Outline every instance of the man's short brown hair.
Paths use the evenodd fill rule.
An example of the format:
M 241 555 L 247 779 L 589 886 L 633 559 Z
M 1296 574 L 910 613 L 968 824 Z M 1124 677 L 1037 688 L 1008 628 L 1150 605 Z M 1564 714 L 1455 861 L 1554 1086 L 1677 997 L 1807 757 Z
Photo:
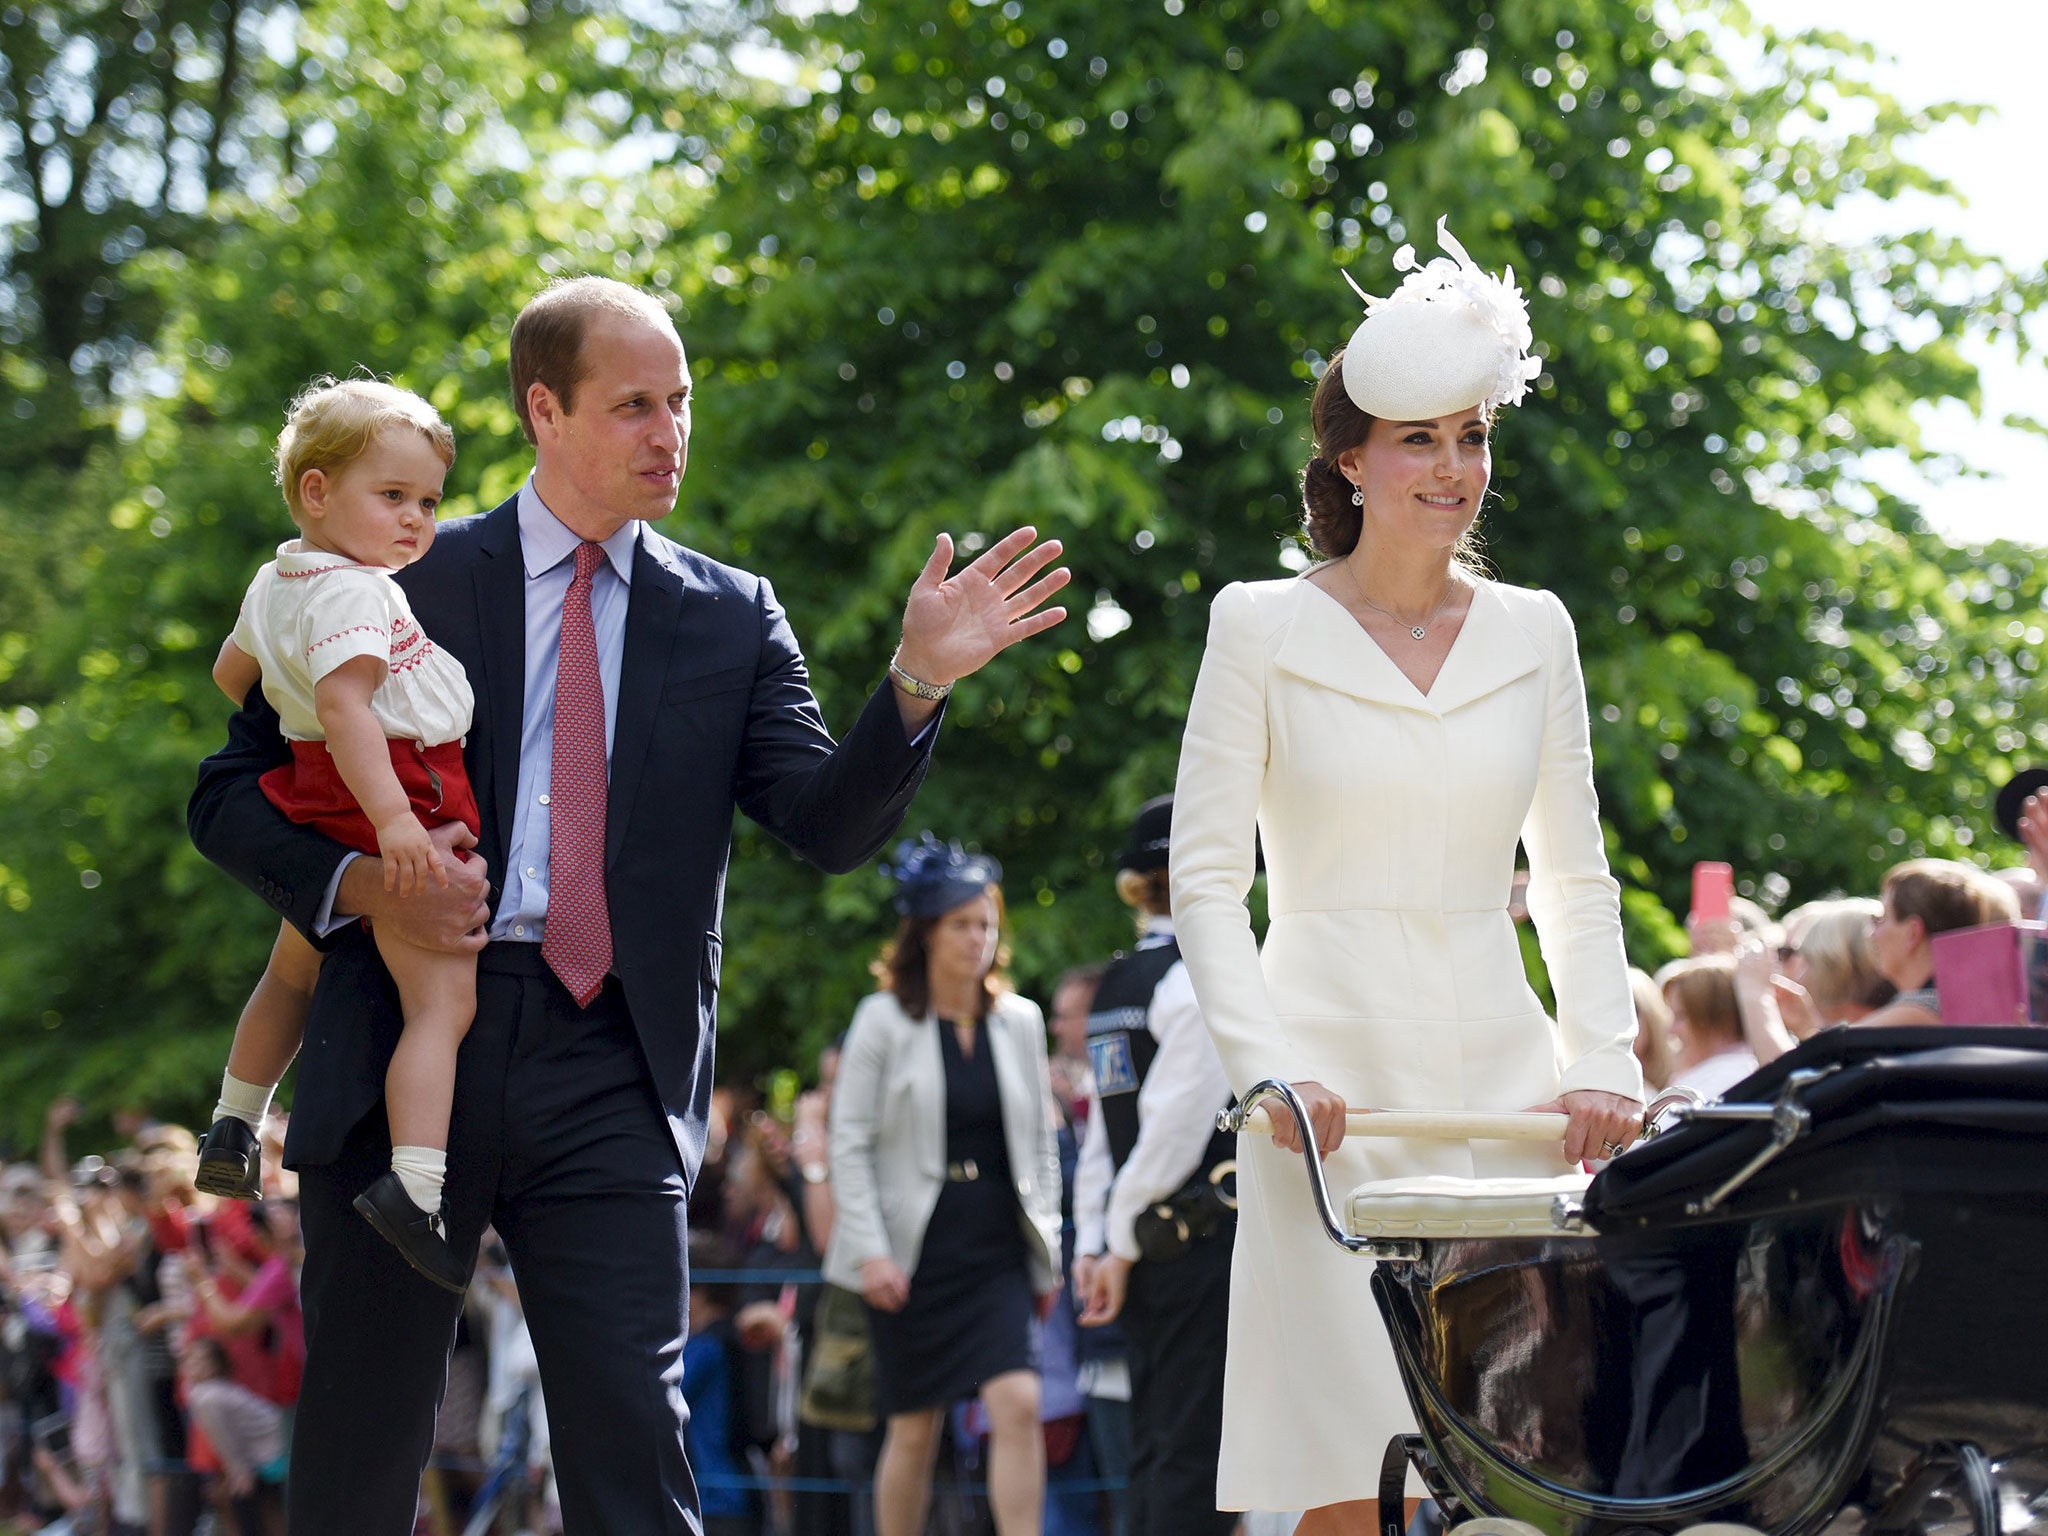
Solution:
M 537 442 L 529 413 L 528 396 L 533 383 L 542 383 L 557 397 L 565 411 L 573 410 L 575 389 L 591 370 L 583 354 L 583 338 L 592 314 L 607 312 L 672 328 L 674 323 L 660 300 L 628 284 L 594 275 L 555 279 L 522 309 L 512 327 L 509 365 L 514 404 L 525 436 L 530 444 Z
M 1955 861 L 1929 858 L 1908 861 L 1893 867 L 1883 878 L 1881 889 L 1884 901 L 1894 920 L 1919 919 L 1927 935 L 1993 922 L 2015 920 L 2019 914 L 2017 900 L 2008 889 L 1974 867 Z

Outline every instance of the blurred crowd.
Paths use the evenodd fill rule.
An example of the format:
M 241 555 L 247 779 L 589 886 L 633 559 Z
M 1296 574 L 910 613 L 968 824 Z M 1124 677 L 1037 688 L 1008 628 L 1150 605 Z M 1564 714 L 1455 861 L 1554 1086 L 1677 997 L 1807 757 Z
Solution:
M 9 1165 L 0 1182 L 0 1519 L 23 1531 L 106 1533 L 191 1531 L 206 1519 L 219 1531 L 253 1533 L 280 1530 L 284 1457 L 305 1354 L 297 1278 L 300 1254 L 296 1207 L 289 1189 L 276 1181 L 258 1205 L 208 1202 L 192 1188 L 197 1143 L 191 1132 L 132 1111 L 117 1118 L 118 1150 L 72 1159 L 66 1140 L 78 1106 L 64 1099 L 50 1106 L 37 1161 Z
M 51 1536 L 283 1536 L 283 1486 L 306 1349 L 299 1296 L 300 1238 L 294 1176 L 280 1165 L 285 1119 L 274 1114 L 265 1126 L 263 1200 L 251 1203 L 213 1198 L 194 1189 L 198 1142 L 191 1131 L 129 1110 L 115 1117 L 115 1149 L 74 1158 L 66 1142 L 79 1110 L 68 1098 L 50 1106 L 37 1161 L 10 1164 L 0 1174 L 0 1530 Z M 537 1366 L 501 1247 L 487 1239 L 470 1293 L 437 1430 L 436 1459 L 422 1496 L 420 1530 L 432 1532 L 549 1531 L 552 1504 Z
M 135 1110 L 116 1117 L 114 1150 L 79 1157 L 69 1143 L 79 1109 L 66 1099 L 49 1108 L 38 1157 L 0 1172 L 0 1532 L 266 1536 L 284 1529 L 281 1491 L 304 1355 L 297 1278 L 301 1255 L 293 1175 L 281 1168 L 282 1117 L 267 1123 L 261 1202 L 218 1201 L 194 1191 L 195 1137 Z M 843 1037 L 821 1052 L 812 1088 L 764 1097 L 738 1085 L 716 1090 L 706 1164 L 691 1196 L 691 1309 L 682 1388 L 690 1404 L 689 1445 L 710 1536 L 867 1536 L 875 1529 L 871 1494 L 888 1414 L 878 1406 L 868 1307 L 817 1277 L 837 1218 L 830 1136 Z M 1689 923 L 1692 954 L 1633 977 L 1640 1025 L 1637 1049 L 1653 1092 L 1679 1086 L 1713 1098 L 1813 1033 L 1836 1026 L 1938 1022 L 1934 945 L 1942 932 L 2040 915 L 2048 887 L 2031 866 L 1990 874 L 1971 865 L 1919 858 L 1888 870 L 1875 896 L 1814 901 L 1775 918 L 1741 895 Z M 429 1532 L 557 1531 L 537 1366 L 501 1246 L 487 1236 L 451 1368 L 418 1528 Z M 1068 1283 L 1044 1310 L 1037 1334 L 1047 1533 L 1115 1532 L 1129 1456 L 1130 1379 L 1118 1330 L 1077 1327 L 1084 1306 Z M 1076 966 L 1059 980 L 1048 1021 L 1047 1074 L 1059 1123 L 1064 1267 L 1075 1259 L 1072 1189 L 1091 1104 L 1088 1018 L 1101 966 Z M 988 1417 L 969 1400 L 946 1413 L 928 1530 L 953 1534 L 988 1530 Z
M 1711 1100 L 1813 1034 L 1838 1026 L 1932 1025 L 1945 1019 L 1937 983 L 1936 940 L 1947 932 L 2040 917 L 2048 884 L 2032 863 L 1990 872 L 1962 862 L 1922 858 L 1895 865 L 1881 879 L 1878 895 L 1810 901 L 1774 919 L 1755 900 L 1731 896 L 1725 917 L 1690 918 L 1691 954 L 1660 966 L 1654 975 L 1632 970 L 1638 1020 L 1637 1051 L 1651 1092 L 1686 1087 Z

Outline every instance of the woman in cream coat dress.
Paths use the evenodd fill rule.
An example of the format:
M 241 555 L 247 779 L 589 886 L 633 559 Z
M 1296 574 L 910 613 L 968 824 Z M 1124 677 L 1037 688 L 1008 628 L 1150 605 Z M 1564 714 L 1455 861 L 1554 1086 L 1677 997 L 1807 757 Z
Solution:
M 1172 830 L 1174 915 L 1198 998 L 1236 1092 L 1271 1076 L 1301 1088 L 1334 1191 L 1389 1176 L 1556 1174 L 1582 1156 L 1612 1155 L 1633 1137 L 1641 1092 L 1615 882 L 1607 871 L 1594 790 L 1583 684 L 1570 620 L 1555 597 L 1478 578 L 1460 559 L 1488 480 L 1492 407 L 1519 399 L 1526 345 L 1446 331 L 1475 275 L 1460 250 L 1457 271 L 1432 262 L 1434 313 L 1415 315 L 1420 341 L 1392 336 L 1374 353 L 1373 316 L 1324 375 L 1312 407 L 1318 450 L 1303 479 L 1309 533 L 1327 562 L 1300 578 L 1232 585 L 1219 592 L 1184 738 Z M 1369 1287 L 1371 1264 L 1338 1250 L 1319 1229 L 1288 1117 L 1278 1137 L 1242 1136 L 1219 1508 L 1308 1510 L 1301 1533 L 1370 1531 L 1381 1456 L 1390 1435 L 1415 1429 Z M 1569 1111 L 1566 1145 L 1341 1140 L 1346 1107 Z M 1529 854 L 1529 901 L 1560 1008 L 1554 1024 L 1528 986 L 1507 907 L 1519 841 Z M 1254 874 L 1255 826 L 1263 837 L 1271 925 L 1261 952 L 1244 903 Z
M 998 864 L 927 836 L 897 850 L 900 930 L 881 967 L 886 988 L 861 1002 L 846 1038 L 831 1108 L 830 1149 L 836 1216 L 824 1264 L 825 1277 L 867 1301 L 886 1436 L 876 1474 L 875 1505 L 878 1536 L 910 1536 L 923 1530 L 944 1408 L 960 1398 L 979 1395 L 991 1424 L 990 1501 L 1000 1536 L 1040 1530 L 1045 1476 L 1032 1315 L 1060 1288 L 1060 1170 L 1043 1019 L 1037 1006 L 1000 985 Z

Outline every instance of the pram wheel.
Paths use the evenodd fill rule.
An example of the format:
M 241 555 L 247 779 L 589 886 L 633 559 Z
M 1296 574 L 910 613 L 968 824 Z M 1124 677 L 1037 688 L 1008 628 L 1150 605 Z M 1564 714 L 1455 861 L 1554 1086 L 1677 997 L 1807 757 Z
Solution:
M 1935 1445 L 1910 1469 L 1897 1493 L 1868 1525 L 1869 1536 L 1909 1536 L 1916 1532 L 1961 1533 L 1965 1520 L 1975 1536 L 1997 1536 L 2001 1529 L 1998 1481 L 1991 1461 L 1976 1443 L 1960 1442 Z

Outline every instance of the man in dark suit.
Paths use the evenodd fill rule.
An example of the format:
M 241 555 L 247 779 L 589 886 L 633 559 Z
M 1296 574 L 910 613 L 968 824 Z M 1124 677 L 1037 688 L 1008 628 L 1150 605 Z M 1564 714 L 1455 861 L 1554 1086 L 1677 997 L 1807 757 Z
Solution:
M 566 1529 L 575 1536 L 699 1532 L 696 1490 L 682 1445 L 681 1351 L 687 1335 L 685 1201 L 701 1161 L 710 1088 L 722 894 L 735 807 L 825 870 L 857 868 L 894 833 L 925 772 L 945 688 L 1011 643 L 1059 622 L 1057 545 L 1018 529 L 953 578 L 946 535 L 913 586 L 891 672 L 840 743 L 826 733 L 795 639 L 767 581 L 691 552 L 643 526 L 672 510 L 689 446 L 691 380 L 681 339 L 655 299 L 607 279 L 554 284 L 521 312 L 511 339 L 514 399 L 537 458 L 532 479 L 495 511 L 447 524 L 402 580 L 424 629 L 465 665 L 478 705 L 464 757 L 482 809 L 482 836 L 447 884 L 404 898 L 384 892 L 379 868 L 277 813 L 256 782 L 287 753 L 259 689 L 231 722 L 228 745 L 203 765 L 188 817 L 195 844 L 327 950 L 308 1023 L 286 1157 L 301 1175 L 307 1365 L 293 1439 L 289 1520 L 294 1536 L 396 1536 L 410 1531 L 461 1297 L 422 1278 L 351 1205 L 390 1162 L 381 1085 L 401 1024 L 394 989 L 358 917 L 399 925 L 415 943 L 479 954 L 478 1013 L 460 1052 L 442 1211 L 417 1214 L 422 1245 L 443 1242 L 466 1272 L 490 1223 L 508 1248 L 542 1369 Z

